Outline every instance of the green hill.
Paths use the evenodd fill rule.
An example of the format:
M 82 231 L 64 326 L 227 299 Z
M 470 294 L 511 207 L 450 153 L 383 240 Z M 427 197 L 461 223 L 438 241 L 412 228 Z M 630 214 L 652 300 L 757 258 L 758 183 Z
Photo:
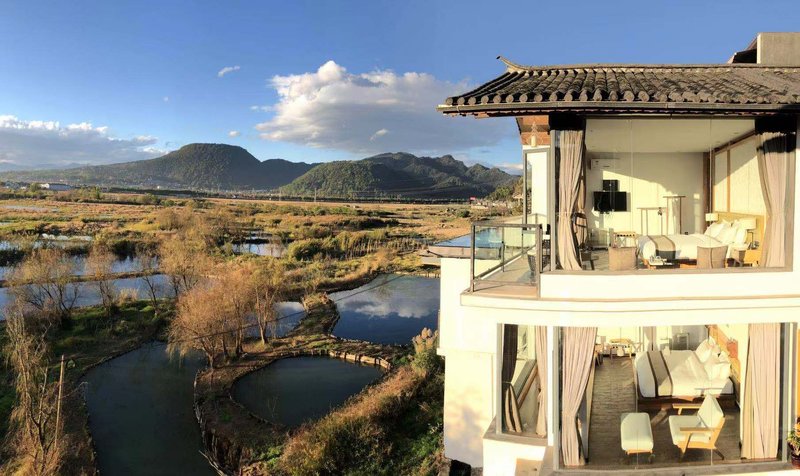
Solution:
M 157 186 L 176 188 L 211 190 L 273 189 L 288 183 L 312 168 L 313 164 L 297 163 L 279 159 L 272 159 L 261 162 L 242 147 L 222 144 L 193 143 L 155 159 L 100 166 L 90 166 L 58 170 L 22 172 L 9 172 L 1 175 L 12 180 L 39 181 L 58 181 L 94 185 L 109 185 L 151 188 Z
M 54 181 L 73 184 L 149 188 L 160 187 L 176 189 L 209 190 L 274 190 L 280 188 L 286 195 L 311 196 L 316 192 L 319 196 L 356 198 L 360 197 L 465 198 L 472 196 L 486 196 L 498 187 L 512 183 L 516 178 L 498 169 L 475 165 L 470 167 L 448 155 L 440 157 L 420 157 L 407 153 L 386 153 L 355 161 L 339 161 L 319 164 L 297 163 L 279 159 L 260 161 L 243 148 L 231 145 L 195 143 L 187 145 L 156 159 L 108 165 L 82 167 L 56 170 L 7 172 L 0 174 L 0 178 L 17 181 L 36 182 Z
M 357 161 L 338 161 L 318 165 L 281 189 L 286 193 L 292 195 L 312 195 L 316 192 L 320 196 L 356 197 L 390 196 L 417 197 L 462 198 L 488 195 L 499 186 L 513 183 L 515 177 L 496 168 L 490 169 L 480 165 L 470 167 L 448 155 L 440 157 L 418 157 L 408 153 L 385 153 Z

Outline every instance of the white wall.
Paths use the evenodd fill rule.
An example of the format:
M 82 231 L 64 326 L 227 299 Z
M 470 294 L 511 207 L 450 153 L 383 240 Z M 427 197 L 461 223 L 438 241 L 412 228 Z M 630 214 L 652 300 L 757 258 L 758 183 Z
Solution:
M 525 146 L 523 147 L 528 165 L 529 175 L 529 185 L 531 189 L 531 215 L 540 217 L 538 223 L 546 223 L 547 211 L 547 188 L 548 174 L 547 165 L 550 146 L 543 146 L 533 147 Z M 529 219 L 529 223 L 535 223 L 535 219 Z
M 685 195 L 682 206 L 682 231 L 691 233 L 704 231 L 702 197 L 703 153 L 593 153 L 590 149 L 587 153 L 590 167 L 587 171 L 587 197 L 586 208 L 590 229 L 625 231 L 633 231 L 642 234 L 646 232 L 640 207 L 670 207 L 669 216 L 674 218 L 678 210 L 663 196 L 674 195 Z M 628 211 L 603 214 L 593 210 L 593 192 L 602 190 L 602 181 L 609 179 L 619 180 L 619 190 L 628 193 Z M 661 234 L 660 218 L 656 212 L 649 212 L 649 234 Z M 663 234 L 675 233 L 678 220 L 672 220 L 668 223 L 664 214 L 663 227 Z
M 444 436 L 445 456 L 478 467 L 483 466 L 483 435 L 491 423 L 494 413 L 494 388 L 496 341 L 496 323 L 488 319 L 481 323 L 463 319 L 460 294 L 469 287 L 469 280 L 470 259 L 442 258 L 441 262 L 440 311 L 440 335 L 438 352 L 445 357 Z

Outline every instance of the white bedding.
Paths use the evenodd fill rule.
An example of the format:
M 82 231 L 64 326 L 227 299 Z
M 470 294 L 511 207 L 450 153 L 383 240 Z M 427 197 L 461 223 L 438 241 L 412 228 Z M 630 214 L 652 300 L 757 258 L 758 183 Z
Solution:
M 668 238 L 675 244 L 675 260 L 697 260 L 697 246 L 712 247 L 720 246 L 724 244 L 712 237 L 704 234 L 695 233 L 686 235 L 681 234 L 673 235 L 664 235 Z M 653 255 L 658 255 L 655 242 L 648 235 L 643 235 L 638 238 L 638 244 L 640 256 L 645 259 L 650 259 Z M 727 256 L 730 257 L 730 245 Z
M 667 353 L 662 352 L 672 381 L 672 395 L 684 397 L 699 397 L 708 393 L 713 395 L 728 394 L 733 393 L 733 383 L 730 378 L 720 379 L 709 379 L 704 367 L 697 357 L 694 351 L 688 350 L 679 351 L 674 350 Z M 646 353 L 641 353 L 636 356 L 635 361 L 639 391 L 643 397 L 656 397 L 656 390 L 654 378 Z

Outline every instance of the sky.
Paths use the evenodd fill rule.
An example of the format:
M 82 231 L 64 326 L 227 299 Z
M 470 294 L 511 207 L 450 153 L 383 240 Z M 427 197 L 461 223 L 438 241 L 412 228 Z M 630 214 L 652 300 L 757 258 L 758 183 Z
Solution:
M 274 158 L 310 162 L 361 158 L 378 153 L 404 151 L 426 156 L 450 154 L 464 161 L 513 169 L 520 163 L 519 141 L 513 119 L 446 118 L 434 110 L 437 103 L 502 74 L 504 67 L 496 58 L 500 54 L 518 63 L 537 65 L 610 62 L 623 63 L 719 63 L 746 46 L 758 31 L 793 31 L 800 25 L 800 9 L 794 1 L 746 2 L 684 1 L 550 2 L 417 1 L 116 1 L 33 2 L 1 0 L 0 13 L 0 169 L 57 167 L 149 159 L 194 141 L 239 144 L 261 160 Z

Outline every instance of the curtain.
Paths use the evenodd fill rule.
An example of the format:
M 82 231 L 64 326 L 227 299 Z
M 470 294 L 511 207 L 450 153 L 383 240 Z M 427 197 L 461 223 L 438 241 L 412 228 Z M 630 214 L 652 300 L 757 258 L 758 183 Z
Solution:
M 576 246 L 576 238 L 571 220 L 576 209 L 581 188 L 581 178 L 584 166 L 584 130 L 554 130 L 556 158 L 559 176 L 558 187 L 558 210 L 557 233 L 558 259 L 563 270 L 578 270 L 582 269 Z
M 536 434 L 540 436 L 546 436 L 547 432 L 547 411 L 548 373 L 547 364 L 548 360 L 547 339 L 547 326 L 535 326 L 535 351 L 540 383 L 540 392 L 538 404 L 536 430 Z
M 566 466 L 578 466 L 584 464 L 583 456 L 581 455 L 577 429 L 577 415 L 582 402 L 594 360 L 594 345 L 597 331 L 596 327 L 567 327 L 563 329 L 562 354 L 562 372 L 561 445 L 563 461 Z
M 582 165 L 579 181 L 578 196 L 575 209 L 575 228 L 573 232 L 575 235 L 577 247 L 580 249 L 586 244 L 588 237 L 588 221 L 586 215 L 586 174 L 586 168 Z
M 518 416 L 517 400 L 513 388 L 512 381 L 515 369 L 518 349 L 518 326 L 505 324 L 503 327 L 503 342 L 502 357 L 501 382 L 503 393 L 503 403 L 505 428 L 510 431 L 521 432 L 521 425 L 518 424 L 519 417 Z
M 779 439 L 780 387 L 780 324 L 775 323 L 749 325 L 749 339 L 743 407 L 741 411 L 743 423 L 742 457 L 748 459 L 773 459 L 777 457 Z
M 657 330 L 655 326 L 648 326 L 643 328 L 643 332 L 646 342 L 646 344 L 643 350 L 645 351 L 656 350 L 658 346 L 656 340 L 656 330 Z
M 767 267 L 784 267 L 786 259 L 786 230 L 792 228 L 794 219 L 793 214 L 792 192 L 794 188 L 794 158 L 795 138 L 794 133 L 763 131 L 758 134 L 757 160 L 763 196 L 766 209 L 767 219 L 761 246 L 762 252 L 761 265 Z

